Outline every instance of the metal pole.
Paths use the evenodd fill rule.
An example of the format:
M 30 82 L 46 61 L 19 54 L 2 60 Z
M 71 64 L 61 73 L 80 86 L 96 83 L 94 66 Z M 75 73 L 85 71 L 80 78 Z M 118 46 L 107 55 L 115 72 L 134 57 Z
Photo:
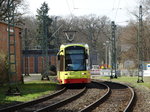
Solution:
M 104 62 L 106 63 L 104 63 L 107 67 L 107 53 L 108 55 L 107 51 L 108 53 L 107 48 L 107 41 L 104 43 L 103 44 L 105 47 L 105 61 Z
M 15 29 L 14 14 L 15 8 L 14 1 L 12 0 L 8 0 L 7 2 L 8 14 L 7 12 L 8 19 L 7 17 L 8 23 L 8 30 L 7 28 L 8 34 L 8 58 L 9 74 L 8 72 L 9 78 L 9 88 L 7 92 L 7 95 L 20 95 L 20 91 L 19 91 L 17 83 L 18 83 L 18 75 L 17 70 L 16 66 L 17 68 L 16 53 L 16 38 Z
M 25 70 L 25 76 L 31 76 L 29 75 L 28 62 L 28 46 L 27 33 L 27 28 L 25 28 L 25 36 L 24 34 L 25 38 L 25 56 L 24 60 L 25 64 L 24 62 L 25 68 L 24 66 Z
M 111 63 L 111 46 L 109 45 L 111 45 L 109 40 L 108 51 L 108 64 L 110 67 Z
M 42 39 L 42 46 L 41 44 L 42 48 L 42 74 L 41 72 L 42 76 L 41 80 L 45 80 L 43 79 L 49 80 L 48 73 L 49 75 L 48 71 L 49 73 L 49 63 L 48 48 L 48 34 L 47 36 L 48 30 L 47 22 L 48 20 L 46 14 L 47 13 L 43 13 L 42 20 L 43 20 L 42 29 L 42 37 L 41 35 Z
M 114 50 L 114 55 L 115 63 L 114 61 L 115 65 L 115 78 L 117 78 L 117 45 L 116 47 L 117 43 L 116 45 L 117 39 L 116 41 L 116 36 L 115 34 L 114 42 L 114 46 L 115 52 Z M 115 32 L 116 30 L 116 24 L 115 26 Z
M 107 67 L 107 42 L 105 48 L 106 46 L 106 62 L 105 63 Z
M 117 67 L 117 63 L 116 50 L 116 37 L 115 33 L 116 29 L 116 26 L 114 21 L 113 20 L 111 24 L 112 32 L 112 37 L 111 42 L 112 46 L 111 53 L 111 74 L 110 78 L 117 78 L 117 73 L 116 75 Z M 114 72 L 114 77 L 113 75 Z
M 138 40 L 138 79 L 137 83 L 138 83 L 142 82 L 140 83 L 144 82 L 143 79 L 143 67 L 142 62 L 143 58 L 142 47 L 143 49 L 142 44 L 143 44 L 142 41 L 143 25 L 142 16 L 143 16 L 142 11 L 142 7 L 140 4 L 139 9 L 139 26 L 138 37 L 137 42 Z
M 106 41 L 106 68 L 108 68 L 109 58 L 109 41 Z

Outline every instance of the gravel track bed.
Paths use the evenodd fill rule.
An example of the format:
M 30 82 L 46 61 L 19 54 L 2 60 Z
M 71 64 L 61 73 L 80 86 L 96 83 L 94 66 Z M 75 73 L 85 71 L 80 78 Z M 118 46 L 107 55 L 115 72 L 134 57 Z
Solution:
M 97 84 L 92 83 L 87 85 L 88 89 L 86 93 L 82 96 L 76 100 L 62 107 L 61 107 L 54 111 L 52 112 L 77 112 L 82 109 L 86 107 L 87 106 L 92 103 L 106 93 L 106 89 L 102 86 L 97 85 Z
M 134 108 L 133 112 L 150 112 L 150 89 L 146 88 L 141 88 L 143 89 L 139 88 L 141 89 L 138 88 L 133 89 L 135 90 L 137 98 L 136 104 Z
M 67 98 L 76 94 L 82 90 L 80 89 L 66 89 L 68 90 L 64 93 L 49 100 L 43 102 L 39 104 L 33 105 L 27 108 L 22 109 L 20 110 L 15 111 L 17 112 L 33 112 L 33 111 L 44 107 L 55 103 Z
M 91 112 L 101 112 L 99 111 L 104 112 L 122 112 L 125 108 L 127 105 L 131 97 L 131 93 L 129 89 L 117 84 L 112 83 L 108 82 L 105 83 L 110 87 L 112 92 L 111 93 L 110 97 L 102 104 Z

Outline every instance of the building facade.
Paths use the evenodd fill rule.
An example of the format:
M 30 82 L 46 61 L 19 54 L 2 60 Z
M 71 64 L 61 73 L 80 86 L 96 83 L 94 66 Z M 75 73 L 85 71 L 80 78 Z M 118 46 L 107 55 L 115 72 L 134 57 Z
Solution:
M 41 73 L 42 71 L 42 59 L 43 57 L 42 50 L 23 50 L 23 55 L 22 66 L 22 70 L 23 74 L 27 74 L 25 73 L 30 74 Z M 48 60 L 47 60 L 49 64 L 49 66 L 52 65 L 56 66 L 56 57 L 58 50 L 48 50 Z
M 13 32 L 15 32 L 16 42 L 16 63 L 17 69 L 16 67 L 17 71 L 17 75 L 18 77 L 17 79 L 21 81 L 22 79 L 21 80 L 22 76 L 21 78 L 22 74 L 21 68 L 22 62 L 21 64 L 22 60 L 21 62 L 22 58 L 20 57 L 22 57 L 21 44 L 21 28 L 17 26 L 15 26 L 15 31 L 11 30 Z M 2 53 L 6 55 L 7 57 L 8 53 L 8 24 L 4 22 L 2 22 L 0 20 L 0 53 Z

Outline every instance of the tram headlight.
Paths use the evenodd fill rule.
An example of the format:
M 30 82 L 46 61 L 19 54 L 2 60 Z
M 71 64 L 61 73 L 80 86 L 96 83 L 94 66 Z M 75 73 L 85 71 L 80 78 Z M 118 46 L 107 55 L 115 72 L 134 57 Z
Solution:
M 86 73 L 82 73 L 82 75 L 86 75 Z

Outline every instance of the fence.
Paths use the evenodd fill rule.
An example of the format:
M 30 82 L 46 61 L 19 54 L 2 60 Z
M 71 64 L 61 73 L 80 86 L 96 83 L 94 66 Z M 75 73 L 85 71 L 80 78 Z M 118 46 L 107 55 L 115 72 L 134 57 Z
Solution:
M 138 70 L 136 69 L 125 69 L 121 70 L 117 70 L 117 76 L 138 76 Z M 93 76 L 111 76 L 111 70 L 109 69 L 99 69 L 97 70 L 91 70 L 92 77 Z M 150 76 L 150 70 L 143 70 L 143 75 L 146 76 Z M 113 74 L 114 76 L 114 71 Z

